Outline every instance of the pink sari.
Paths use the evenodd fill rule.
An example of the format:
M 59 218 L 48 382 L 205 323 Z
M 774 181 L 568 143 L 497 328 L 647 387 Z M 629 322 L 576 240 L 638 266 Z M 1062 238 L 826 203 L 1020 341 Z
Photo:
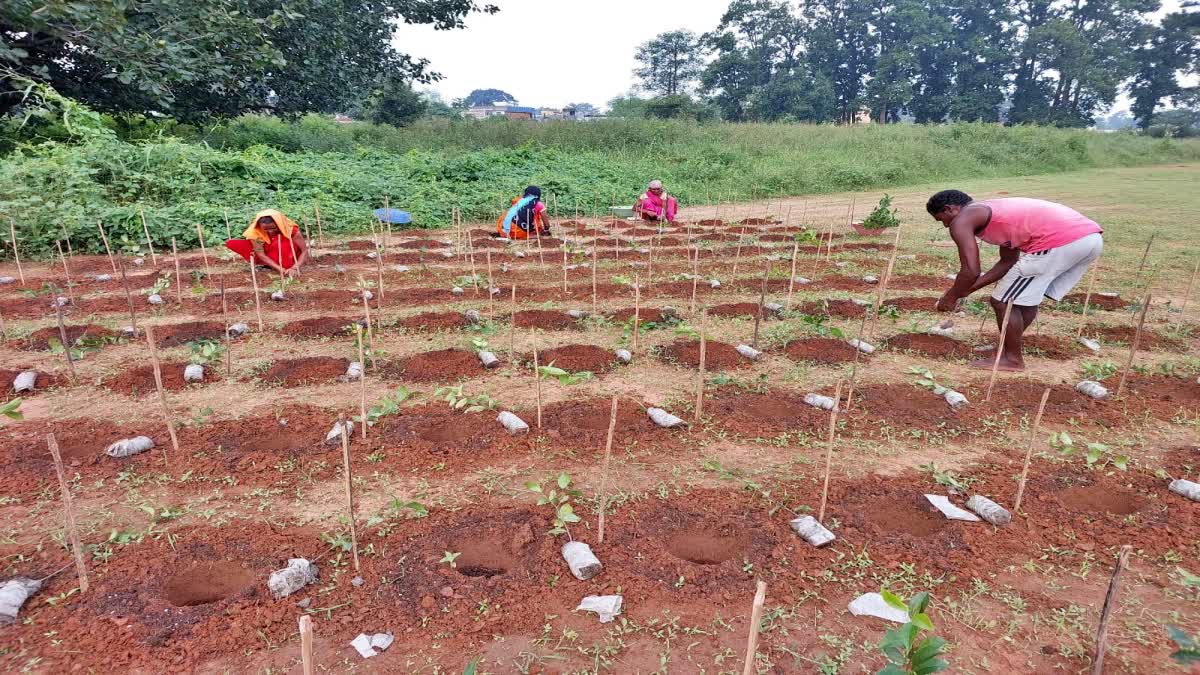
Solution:
M 663 197 L 654 193 L 647 191 L 641 197 L 639 201 L 639 205 L 645 219 L 651 219 L 646 216 L 657 216 L 661 219 L 664 210 Z M 664 193 L 666 197 L 666 216 L 665 220 L 668 222 L 674 222 L 677 210 L 677 200 L 673 197 Z

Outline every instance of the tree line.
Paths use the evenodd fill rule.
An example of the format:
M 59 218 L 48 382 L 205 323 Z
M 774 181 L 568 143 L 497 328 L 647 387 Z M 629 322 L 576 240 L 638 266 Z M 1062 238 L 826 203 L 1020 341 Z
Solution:
M 1197 74 L 1200 57 L 1200 15 L 1196 0 L 1154 22 L 1151 17 L 1161 8 L 1158 0 L 812 0 L 797 5 L 779 0 L 733 0 L 713 31 L 700 35 L 681 30 L 663 33 L 638 48 L 636 76 L 641 89 L 656 96 L 639 110 L 652 115 L 718 115 L 732 121 L 767 121 L 848 122 L 865 115 L 878 122 L 1000 121 L 1074 127 L 1088 126 L 1125 91 L 1133 100 L 1132 111 L 1140 126 L 1149 126 L 1161 105 L 1200 106 L 1198 87 L 1184 85 Z M 640 105 L 629 97 L 612 101 L 618 115 Z

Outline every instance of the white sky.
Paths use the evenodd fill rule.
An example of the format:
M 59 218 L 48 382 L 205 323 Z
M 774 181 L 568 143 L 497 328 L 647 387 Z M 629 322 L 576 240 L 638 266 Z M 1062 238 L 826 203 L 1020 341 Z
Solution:
M 629 92 L 634 83 L 634 56 L 637 46 L 668 30 L 688 29 L 700 34 L 715 29 L 730 0 L 489 0 L 501 8 L 496 15 L 474 14 L 468 17 L 466 30 L 436 31 L 428 26 L 399 25 L 394 42 L 399 51 L 431 60 L 431 68 L 445 77 L 430 88 L 442 94 L 447 103 L 480 88 L 497 88 L 512 94 L 523 105 L 557 107 L 570 103 L 589 103 L 603 108 L 610 99 Z M 1178 8 L 1180 0 L 1164 0 L 1161 14 Z M 1128 98 L 1122 94 L 1113 109 L 1128 108 Z

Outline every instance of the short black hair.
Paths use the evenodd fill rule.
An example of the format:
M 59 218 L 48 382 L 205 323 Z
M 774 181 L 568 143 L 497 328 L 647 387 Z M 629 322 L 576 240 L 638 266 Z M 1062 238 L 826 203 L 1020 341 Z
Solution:
M 964 206 L 973 201 L 969 195 L 959 190 L 950 189 L 937 192 L 928 199 L 926 206 L 927 212 L 931 215 L 936 215 L 940 213 L 949 206 Z

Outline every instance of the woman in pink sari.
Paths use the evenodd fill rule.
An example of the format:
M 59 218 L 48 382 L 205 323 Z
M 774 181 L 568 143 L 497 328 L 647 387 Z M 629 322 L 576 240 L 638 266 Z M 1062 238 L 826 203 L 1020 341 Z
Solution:
M 666 193 L 660 180 L 654 180 L 649 183 L 647 191 L 640 197 L 634 207 L 634 213 L 647 221 L 652 221 L 674 223 L 678 206 L 676 198 Z

